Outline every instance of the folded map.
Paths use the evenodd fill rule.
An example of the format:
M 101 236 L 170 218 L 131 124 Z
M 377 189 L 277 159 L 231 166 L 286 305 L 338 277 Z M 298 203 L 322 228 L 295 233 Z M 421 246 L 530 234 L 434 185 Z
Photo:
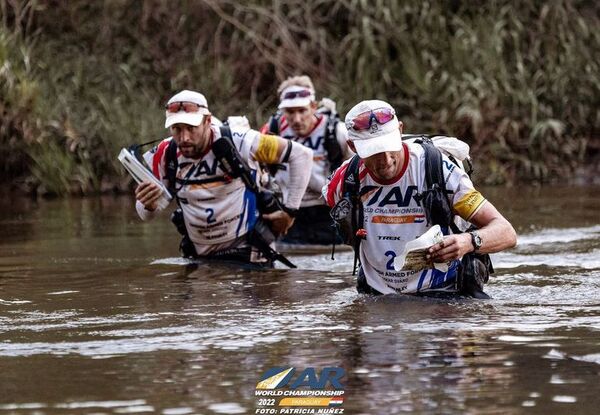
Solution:
M 137 183 L 148 182 L 154 183 L 160 187 L 162 191 L 162 195 L 158 202 L 158 209 L 165 209 L 172 199 L 172 196 L 162 182 L 157 179 L 131 152 L 124 148 L 123 148 L 119 154 L 118 159 Z
M 430 247 L 443 241 L 443 234 L 439 225 L 433 225 L 427 232 L 416 239 L 405 244 L 404 252 L 394 258 L 394 269 L 397 271 L 419 271 L 424 269 L 435 268 L 445 273 L 448 269 L 447 263 L 433 263 L 431 259 L 426 259 L 427 252 Z

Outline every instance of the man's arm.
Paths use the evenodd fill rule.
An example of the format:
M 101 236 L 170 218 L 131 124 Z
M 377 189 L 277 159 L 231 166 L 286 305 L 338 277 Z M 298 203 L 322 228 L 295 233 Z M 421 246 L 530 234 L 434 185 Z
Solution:
M 142 182 L 135 188 L 136 206 L 136 210 L 140 218 L 145 221 L 153 218 L 158 210 L 158 202 L 162 194 L 162 189 L 158 186 L 150 182 Z M 170 143 L 171 139 L 165 139 L 152 150 L 142 154 L 147 165 L 150 166 L 155 177 L 164 181 L 163 179 L 165 175 L 164 168 L 164 158 Z
M 271 222 L 271 228 L 275 233 L 284 235 L 294 222 L 292 212 L 298 209 L 309 182 L 312 168 L 312 150 L 300 144 L 272 135 L 259 134 L 257 149 L 253 151 L 254 157 L 258 162 L 269 164 L 282 163 L 287 161 L 289 165 L 289 178 L 287 203 L 286 207 L 288 212 L 280 211 L 263 215 L 263 218 Z
M 482 245 L 477 251 L 481 253 L 492 253 L 501 251 L 515 246 L 517 240 L 515 230 L 508 220 L 503 217 L 493 205 L 490 201 L 486 201 L 474 215 L 468 220 L 479 228 L 477 231 L 483 241 Z M 429 249 L 429 255 L 436 262 L 445 262 L 459 258 L 468 253 L 474 250 L 470 233 L 463 233 L 461 234 L 451 235 L 445 236 L 443 242 L 435 245 Z

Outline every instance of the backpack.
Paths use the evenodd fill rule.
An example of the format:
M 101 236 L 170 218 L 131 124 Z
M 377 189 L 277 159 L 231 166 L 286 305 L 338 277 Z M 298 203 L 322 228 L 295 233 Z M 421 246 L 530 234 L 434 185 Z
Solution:
M 404 134 L 403 140 L 420 144 L 423 148 L 425 153 L 426 183 L 427 188 L 416 196 L 417 201 L 424 209 L 428 225 L 438 225 L 451 229 L 454 234 L 462 233 L 456 224 L 443 173 L 443 153 L 455 164 L 470 176 L 474 170 L 468 152 L 468 145 L 456 138 L 437 135 L 414 135 Z M 355 154 L 349 163 L 345 173 L 342 188 L 342 199 L 331 209 L 331 216 L 337 229 L 345 244 L 352 246 L 354 253 L 353 275 L 355 275 L 359 259 L 359 248 L 361 242 L 366 236 L 363 226 L 364 221 L 359 178 L 359 156 Z M 494 272 L 489 255 L 473 252 L 463 255 L 457 276 L 457 288 L 459 293 L 477 298 L 490 298 L 483 291 L 483 284 L 488 281 L 490 273 Z M 468 230 L 477 229 L 472 225 Z
M 326 152 L 330 168 L 330 172 L 332 172 L 340 166 L 344 160 L 344 156 L 341 147 L 337 141 L 336 130 L 338 122 L 340 122 L 340 117 L 335 108 L 335 103 L 331 100 L 327 98 L 323 98 L 322 105 L 318 108 L 316 112 L 327 116 L 328 118 L 323 141 L 323 145 Z M 283 115 L 283 111 L 279 110 L 271 116 L 268 122 L 269 129 L 268 134 L 280 135 L 280 122 Z

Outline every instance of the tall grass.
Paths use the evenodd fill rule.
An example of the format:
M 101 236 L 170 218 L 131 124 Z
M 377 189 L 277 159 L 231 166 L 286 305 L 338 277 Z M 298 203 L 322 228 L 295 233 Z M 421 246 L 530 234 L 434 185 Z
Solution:
M 182 0 L 175 5 L 167 0 L 69 2 L 0 0 L 0 111 L 0 142 L 5 162 L 0 173 L 23 188 L 52 193 L 86 193 L 127 188 L 127 179 L 114 157 L 121 146 L 164 136 L 161 108 L 168 96 L 180 88 L 193 88 L 204 92 L 214 113 L 219 117 L 246 113 L 254 125 L 260 125 L 276 107 L 276 84 L 291 74 L 307 73 L 315 80 L 319 95 L 333 97 L 343 112 L 360 99 L 381 98 L 395 105 L 409 132 L 441 132 L 459 136 L 470 142 L 482 181 L 500 183 L 570 177 L 576 167 L 599 156 L 600 46 L 600 6 L 589 0 L 444 2 L 373 0 L 249 0 Z

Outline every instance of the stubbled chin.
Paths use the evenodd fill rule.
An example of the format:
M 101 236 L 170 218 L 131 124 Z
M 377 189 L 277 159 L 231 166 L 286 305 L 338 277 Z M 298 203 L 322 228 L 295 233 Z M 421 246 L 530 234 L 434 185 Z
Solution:
M 301 131 L 301 127 L 292 126 L 292 129 L 297 135 L 302 137 L 306 135 L 308 133 L 305 131 Z
M 183 156 L 190 158 L 193 158 L 195 154 L 193 148 L 180 148 L 180 150 Z
M 380 170 L 381 174 L 380 178 L 381 177 L 386 180 L 388 180 L 393 179 L 396 175 L 396 169 L 395 165 L 394 165 Z

